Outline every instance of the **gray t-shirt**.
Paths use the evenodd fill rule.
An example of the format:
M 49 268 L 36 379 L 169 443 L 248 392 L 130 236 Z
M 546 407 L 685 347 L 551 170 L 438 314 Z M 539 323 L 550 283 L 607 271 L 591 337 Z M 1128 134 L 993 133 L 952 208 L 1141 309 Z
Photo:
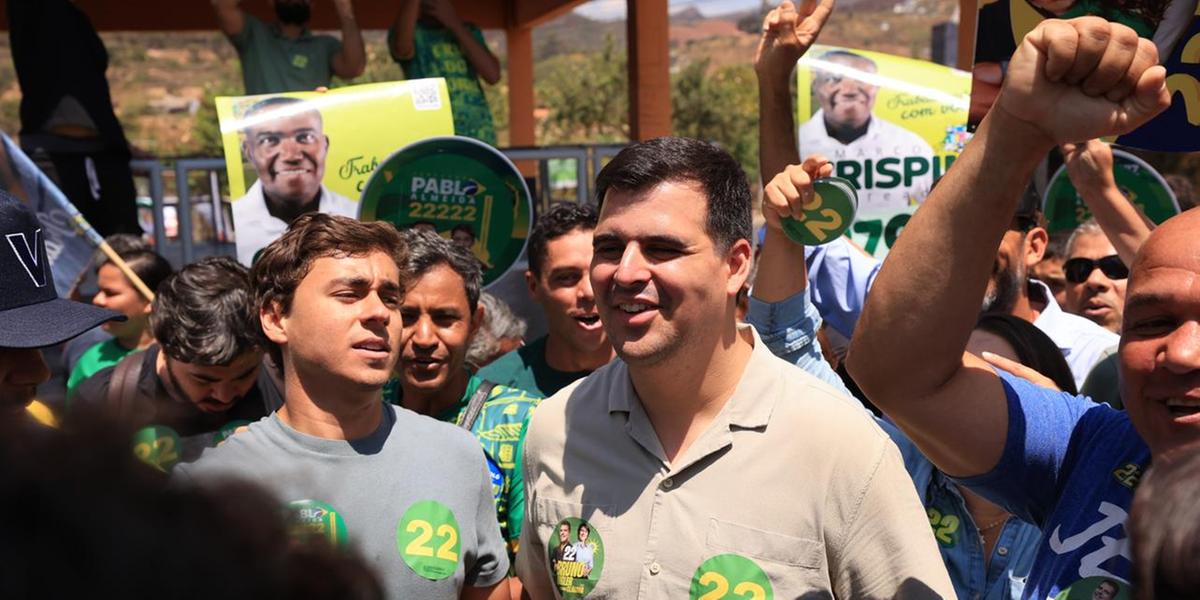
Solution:
M 383 405 L 384 417 L 378 430 L 366 438 L 353 441 L 331 440 L 308 436 L 285 425 L 276 413 L 255 423 L 220 446 L 206 451 L 197 462 L 176 468 L 173 476 L 183 486 L 230 476 L 260 483 L 293 509 L 295 527 L 356 549 L 374 568 L 389 598 L 458 598 L 462 586 L 489 587 L 505 578 L 509 565 L 495 512 L 488 469 L 480 446 L 465 430 L 397 407 Z

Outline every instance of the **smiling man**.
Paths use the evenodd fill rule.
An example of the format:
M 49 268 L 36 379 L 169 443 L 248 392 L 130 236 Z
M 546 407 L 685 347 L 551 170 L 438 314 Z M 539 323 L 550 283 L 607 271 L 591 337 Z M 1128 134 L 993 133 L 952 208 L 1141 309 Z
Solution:
M 243 116 L 243 132 L 242 151 L 246 160 L 252 164 L 258 179 L 245 195 L 232 203 L 239 263 L 250 266 L 258 252 L 285 231 L 289 223 L 301 214 L 317 212 L 357 217 L 358 203 L 333 192 L 322 184 L 330 140 L 323 132 L 323 119 L 316 109 L 299 99 L 281 96 L 264 99 L 251 106 Z
M 528 251 L 529 267 L 525 274 L 531 296 L 541 308 L 547 319 L 548 334 L 500 357 L 478 372 L 481 378 L 547 397 L 612 360 L 614 352 L 602 328 L 588 271 L 592 256 L 592 234 L 597 221 L 596 208 L 588 204 L 560 203 L 539 217 L 530 235 Z
M 239 477 L 262 483 L 293 510 L 297 537 L 356 548 L 376 570 L 389 598 L 499 600 L 509 593 L 503 584 L 509 564 L 497 521 L 489 472 L 478 443 L 462 429 L 383 403 L 381 391 L 394 369 L 403 328 L 400 309 L 409 275 L 400 267 L 408 262 L 406 243 L 390 223 L 362 223 L 352 219 L 316 213 L 300 216 L 285 235 L 265 249 L 252 274 L 258 320 L 273 356 L 283 368 L 286 402 L 278 412 L 253 424 L 195 462 L 176 471 L 181 483 Z
M 403 326 L 397 382 L 390 383 L 384 394 L 385 399 L 418 413 L 457 425 L 472 434 L 483 447 L 489 470 L 501 531 L 509 545 L 511 558 L 516 549 L 525 508 L 523 483 L 518 466 L 518 449 L 525 432 L 525 423 L 541 397 L 472 376 L 465 362 L 470 341 L 480 328 L 484 309 L 479 303 L 482 277 L 479 263 L 470 249 L 431 233 L 410 230 L 404 234 L 409 246 L 408 268 L 412 277 L 401 307 Z
M 730 155 L 710 143 L 682 138 L 660 138 L 626 147 L 598 175 L 596 188 L 602 209 L 594 234 L 590 272 L 598 313 L 619 358 L 543 402 L 530 420 L 523 463 L 528 505 L 517 562 L 518 574 L 532 597 L 659 598 L 694 597 L 719 589 L 749 597 L 936 598 L 954 595 L 925 515 L 896 449 L 861 407 L 809 374 L 775 357 L 751 328 L 737 323 L 737 298 L 751 271 L 751 198 L 744 172 Z M 560 538 L 564 525 L 580 538 L 569 558 Z

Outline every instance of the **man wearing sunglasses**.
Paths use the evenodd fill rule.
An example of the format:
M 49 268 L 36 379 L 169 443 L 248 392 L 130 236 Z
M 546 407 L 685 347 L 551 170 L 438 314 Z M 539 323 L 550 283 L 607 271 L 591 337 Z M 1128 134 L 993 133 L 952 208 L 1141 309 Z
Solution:
M 1066 283 L 1066 309 L 1070 312 L 1084 317 L 1113 332 L 1120 332 L 1127 279 L 1129 271 L 1110 241 L 1094 220 L 1089 220 L 1075 229 L 1067 243 L 1067 259 L 1063 267 Z

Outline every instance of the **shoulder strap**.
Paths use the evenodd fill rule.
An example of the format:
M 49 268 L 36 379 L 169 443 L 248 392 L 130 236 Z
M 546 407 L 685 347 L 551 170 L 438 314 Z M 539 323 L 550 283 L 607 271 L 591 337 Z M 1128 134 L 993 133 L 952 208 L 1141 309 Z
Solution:
M 466 430 L 470 431 L 477 420 L 482 410 L 483 406 L 496 384 L 484 379 L 469 400 L 462 420 L 459 426 Z
M 129 415 L 136 401 L 137 392 L 137 386 L 145 356 L 145 351 L 137 351 L 126 356 L 114 366 L 112 375 L 107 392 L 107 403 L 117 417 L 123 419 Z

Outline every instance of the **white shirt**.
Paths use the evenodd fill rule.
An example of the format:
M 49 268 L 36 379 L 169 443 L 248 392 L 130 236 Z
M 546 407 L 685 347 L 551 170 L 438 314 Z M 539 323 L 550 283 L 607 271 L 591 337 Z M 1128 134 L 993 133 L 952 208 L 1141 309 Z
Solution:
M 237 258 L 240 263 L 249 267 L 258 251 L 277 239 L 287 230 L 289 224 L 269 214 L 263 194 L 261 181 L 256 181 L 246 195 L 232 202 L 232 210 L 236 239 Z M 357 218 L 358 214 L 358 202 L 335 193 L 322 185 L 318 211 L 324 213 Z
M 828 135 L 825 125 L 823 111 L 819 110 L 799 128 L 799 147 L 802 158 L 819 153 L 836 164 L 834 175 L 851 179 L 858 191 L 860 213 L 890 211 L 923 202 L 932 187 L 934 151 L 923 138 L 912 132 L 872 114 L 866 134 L 848 144 L 844 144 Z M 905 158 L 915 158 L 924 161 L 925 174 L 910 176 L 909 186 L 904 185 Z M 891 160 L 880 164 L 885 158 Z
M 1082 388 L 1084 382 L 1094 366 L 1101 360 L 1111 354 L 1113 347 L 1117 346 L 1120 340 L 1118 335 L 1083 317 L 1065 312 L 1057 304 L 1048 286 L 1042 282 L 1031 279 L 1031 300 L 1042 300 L 1047 304 L 1033 324 L 1042 331 L 1056 343 L 1073 373 L 1077 388 Z M 1041 297 L 1035 297 L 1039 292 Z

